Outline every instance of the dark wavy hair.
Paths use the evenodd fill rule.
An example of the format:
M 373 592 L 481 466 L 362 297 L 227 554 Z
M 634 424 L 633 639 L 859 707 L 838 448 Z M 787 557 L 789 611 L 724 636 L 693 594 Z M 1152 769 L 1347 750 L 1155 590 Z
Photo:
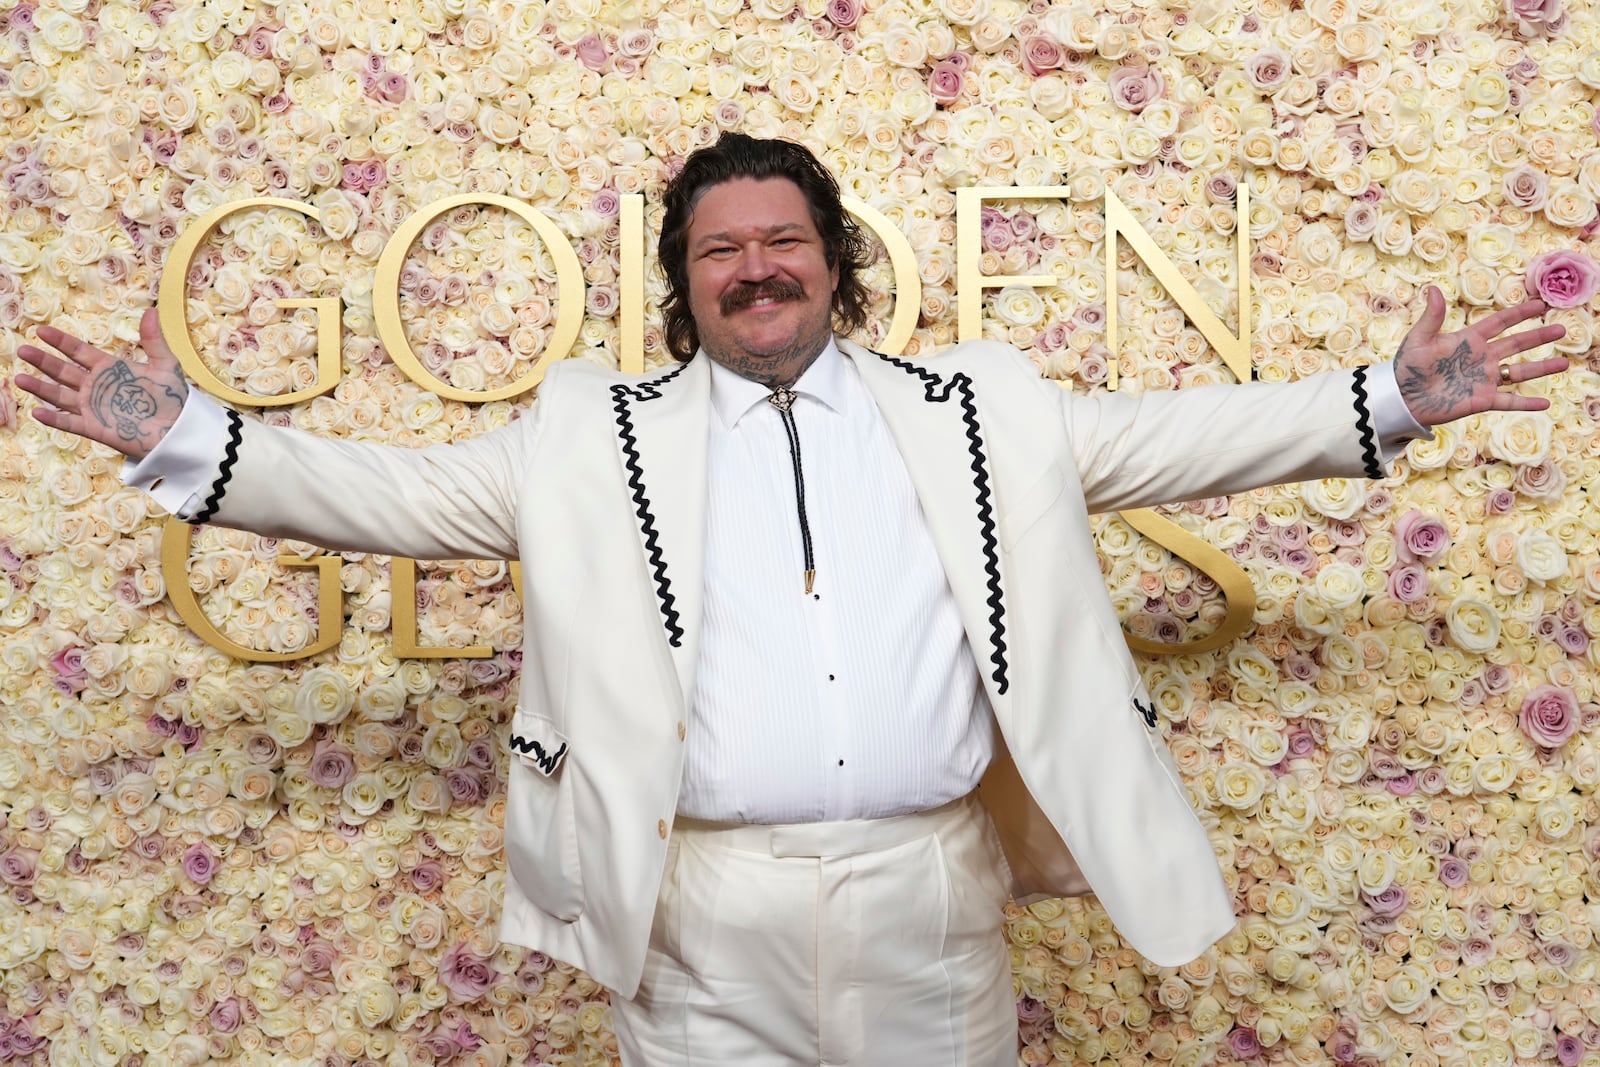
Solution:
M 838 184 L 821 162 L 804 146 L 781 139 L 761 139 L 729 131 L 714 144 L 693 152 L 664 192 L 665 213 L 658 248 L 658 263 L 667 280 L 668 292 L 662 308 L 668 349 L 679 362 L 691 359 L 699 347 L 699 335 L 689 307 L 687 251 L 688 232 L 696 203 L 711 187 L 738 178 L 769 179 L 782 177 L 793 182 L 805 196 L 830 267 L 839 270 L 832 302 L 835 329 L 848 334 L 866 324 L 870 294 L 860 274 L 872 259 L 872 247 L 862 229 L 844 210 Z

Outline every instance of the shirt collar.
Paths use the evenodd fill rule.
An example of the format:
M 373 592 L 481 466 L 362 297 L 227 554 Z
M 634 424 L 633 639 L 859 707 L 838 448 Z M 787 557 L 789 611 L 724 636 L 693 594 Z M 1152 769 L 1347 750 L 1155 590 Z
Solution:
M 746 378 L 712 360 L 711 365 L 711 396 L 712 404 L 725 428 L 733 429 L 743 417 L 767 398 L 771 391 L 764 385 Z M 844 358 L 831 336 L 825 347 L 792 388 L 795 392 L 818 401 L 837 414 L 846 410 L 846 366 Z M 700 358 L 711 358 L 702 353 Z

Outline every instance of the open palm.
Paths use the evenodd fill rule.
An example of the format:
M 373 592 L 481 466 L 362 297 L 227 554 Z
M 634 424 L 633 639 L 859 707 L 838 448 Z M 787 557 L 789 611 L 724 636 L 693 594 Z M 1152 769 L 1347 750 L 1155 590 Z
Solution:
M 1536 299 L 1495 313 L 1459 331 L 1440 334 L 1445 315 L 1445 300 L 1437 288 L 1428 286 L 1423 314 L 1403 341 L 1395 358 L 1396 380 L 1408 408 L 1419 423 L 1431 426 L 1489 410 L 1541 410 L 1550 406 L 1547 398 L 1526 396 L 1501 388 L 1563 371 L 1570 361 L 1562 357 L 1506 364 L 1511 357 L 1561 338 L 1566 328 L 1555 323 L 1503 336 L 1511 327 L 1543 315 L 1548 307 Z
M 16 385 L 44 402 L 32 411 L 39 423 L 105 444 L 135 459 L 144 458 L 181 414 L 188 387 L 175 358 L 162 337 L 155 309 L 145 312 L 140 325 L 141 343 L 147 358 L 143 363 L 108 354 L 54 327 L 40 326 L 37 337 L 62 355 L 29 345 L 19 346 L 18 356 L 42 375 L 17 374 Z

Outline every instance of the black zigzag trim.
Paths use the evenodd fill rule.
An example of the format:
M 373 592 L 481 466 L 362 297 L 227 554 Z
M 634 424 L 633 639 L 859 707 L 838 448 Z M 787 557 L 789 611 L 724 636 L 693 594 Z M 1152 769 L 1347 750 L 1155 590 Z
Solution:
M 1157 726 L 1157 713 L 1153 703 L 1147 707 L 1136 696 L 1131 700 L 1148 728 L 1153 729 Z
M 921 380 L 924 385 L 926 399 L 932 402 L 947 402 L 953 390 L 958 394 L 968 440 L 983 548 L 990 612 L 993 676 L 999 694 L 1004 694 L 1008 686 L 1004 610 L 998 560 L 998 546 L 989 478 L 971 378 L 964 374 L 952 374 L 948 381 L 912 363 L 878 353 L 882 359 Z
M 210 494 L 201 510 L 188 521 L 196 525 L 208 522 L 216 513 L 238 458 L 238 452 L 242 442 L 242 417 L 233 409 L 225 409 L 225 416 L 227 421 L 228 437 L 224 456 L 220 464 L 218 477 L 212 485 Z
M 554 753 L 547 753 L 542 745 L 535 740 L 526 739 L 514 734 L 509 737 L 509 744 L 512 749 L 526 755 L 532 755 L 541 773 L 548 777 L 554 774 L 567 751 L 567 743 L 563 742 Z
M 670 643 L 674 647 L 680 647 L 684 633 L 666 571 L 666 563 L 659 544 L 655 522 L 645 490 L 643 475 L 630 409 L 630 398 L 641 402 L 661 398 L 660 387 L 673 379 L 686 368 L 686 363 L 670 373 L 652 381 L 633 386 L 621 384 L 611 386 L 617 425 L 632 494 Z
M 1355 370 L 1352 382 L 1352 387 L 1355 394 L 1355 404 L 1357 415 L 1357 425 L 1360 435 L 1364 461 L 1364 473 L 1370 479 L 1378 480 L 1386 476 L 1378 457 L 1368 404 L 1368 396 L 1365 385 L 1367 367 L 1360 367 Z

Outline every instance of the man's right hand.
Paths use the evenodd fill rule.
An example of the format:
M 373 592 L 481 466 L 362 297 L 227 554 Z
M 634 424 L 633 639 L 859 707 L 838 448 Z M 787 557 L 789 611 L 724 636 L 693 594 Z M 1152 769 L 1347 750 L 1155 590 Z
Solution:
M 44 377 L 18 374 L 15 384 L 44 403 L 33 410 L 33 417 L 42 424 L 105 444 L 136 460 L 143 458 L 175 423 L 183 407 L 188 388 L 177 361 L 161 335 L 157 312 L 152 308 L 144 313 L 140 326 L 141 343 L 147 358 L 142 364 L 105 353 L 53 327 L 40 326 L 38 339 L 65 355 L 66 359 L 31 345 L 19 346 L 18 355 Z

